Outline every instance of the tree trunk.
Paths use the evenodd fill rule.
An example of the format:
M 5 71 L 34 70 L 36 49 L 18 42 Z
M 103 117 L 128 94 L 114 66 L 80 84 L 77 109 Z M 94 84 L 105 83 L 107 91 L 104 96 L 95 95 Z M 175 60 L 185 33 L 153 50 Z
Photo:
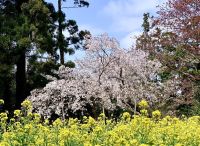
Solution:
M 14 108 L 19 108 L 21 107 L 21 103 L 26 97 L 26 62 L 25 51 L 23 51 L 19 58 L 17 62 L 16 80 L 16 107 Z
M 13 102 L 14 100 L 12 99 L 12 95 L 11 91 L 12 93 L 11 88 L 11 80 L 9 77 L 5 79 L 4 85 L 5 89 L 4 87 L 3 97 L 5 104 L 4 105 L 4 109 L 9 111 L 10 114 L 13 110 Z
M 58 44 L 60 51 L 60 62 L 63 66 L 64 62 L 64 54 L 63 41 L 62 26 L 62 5 L 61 1 L 63 0 L 58 0 Z

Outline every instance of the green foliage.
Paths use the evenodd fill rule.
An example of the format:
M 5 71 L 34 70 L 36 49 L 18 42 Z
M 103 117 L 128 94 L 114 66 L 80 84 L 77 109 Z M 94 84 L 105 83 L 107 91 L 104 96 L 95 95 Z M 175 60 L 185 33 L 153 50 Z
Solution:
M 157 74 L 161 77 L 162 81 L 168 80 L 171 76 L 171 72 L 165 71 L 164 72 Z
M 65 63 L 65 65 L 66 67 L 75 68 L 75 63 L 73 61 L 69 61 Z
M 58 78 L 58 76 L 52 71 L 57 70 L 58 70 L 59 66 L 59 64 L 57 64 L 54 62 L 50 60 L 49 61 L 41 62 L 37 61 L 37 57 L 35 58 L 30 58 L 29 61 L 30 63 L 27 68 L 27 79 L 28 93 L 28 95 L 30 91 L 36 88 L 41 88 L 45 86 L 49 81 L 43 76 L 46 75 L 50 75 L 55 77 Z
M 18 47 L 21 48 L 29 48 L 30 46 L 31 40 L 29 38 L 25 37 L 26 38 L 22 38 L 18 40 Z
M 88 34 L 91 34 L 87 31 L 79 31 L 78 26 L 75 20 L 68 20 L 66 21 L 65 17 L 66 17 L 64 13 L 63 14 L 62 5 L 62 0 L 58 0 L 58 10 L 57 14 L 58 26 L 56 38 L 56 49 L 59 50 L 60 63 L 63 65 L 64 63 L 65 65 L 65 56 L 64 58 L 65 53 L 68 53 L 70 55 L 74 54 L 76 49 L 83 48 L 84 44 L 83 45 L 84 36 Z M 69 34 L 68 38 L 63 35 L 63 31 L 64 31 L 67 30 Z M 90 3 L 86 2 L 86 6 L 88 4 L 89 7 L 89 4 Z M 73 4 L 77 4 L 80 2 L 76 2 Z M 80 7 L 83 5 L 81 4 L 82 5 L 77 5 Z
M 75 49 L 81 48 L 85 35 L 89 33 L 86 31 L 79 31 L 78 26 L 75 20 L 68 20 L 66 21 L 65 17 L 66 17 L 62 10 L 57 12 L 54 7 L 51 3 L 44 2 L 44 0 L 5 0 L 0 2 L 0 90 L 1 88 L 0 95 L 5 99 L 15 99 L 12 97 L 16 97 L 18 105 L 19 105 L 20 98 L 25 98 L 29 94 L 32 89 L 44 87 L 49 81 L 43 76 L 50 75 L 54 77 L 58 77 L 54 74 L 54 70 L 57 70 L 60 65 L 58 62 L 59 57 L 58 52 L 60 49 L 66 53 L 68 53 L 71 55 L 75 53 Z M 71 67 L 75 67 L 75 65 L 71 60 L 64 65 Z M 66 38 L 62 33 L 66 29 L 69 33 L 69 37 Z M 55 33 L 58 28 L 60 32 Z M 5 100 L 6 105 L 9 100 Z M 60 22 L 58 27 L 57 22 Z
M 5 0 L 1 3 L 0 12 L 0 21 L 1 19 L 0 26 L 1 26 L 0 33 L 0 88 L 2 89 L 0 95 L 2 95 L 5 100 L 5 104 L 7 104 L 11 98 L 15 97 L 13 89 L 17 86 L 16 89 L 21 89 L 15 92 L 21 96 L 22 95 L 21 91 L 30 90 L 30 88 L 25 89 L 26 85 L 26 76 L 29 78 L 36 78 L 37 74 L 31 74 L 27 75 L 22 73 L 26 70 L 26 59 L 31 58 L 36 55 L 32 53 L 35 52 L 38 56 L 38 52 L 47 53 L 51 53 L 53 57 L 54 50 L 53 45 L 53 28 L 51 24 L 51 20 L 49 16 L 49 9 L 45 5 L 44 0 L 30 0 L 18 1 L 14 2 Z M 24 85 L 17 83 L 22 81 L 25 80 Z M 43 81 L 43 84 L 47 82 L 38 78 L 40 82 Z M 31 62 L 29 62 L 27 66 L 31 66 Z M 15 71 L 19 74 L 14 75 Z M 50 45 L 43 45 L 48 43 Z M 44 50 L 47 48 L 48 46 L 48 50 Z M 21 61 L 25 59 L 25 62 Z M 14 81 L 16 77 L 16 82 Z M 21 87 L 19 88 L 19 84 Z
M 142 26 L 144 30 L 144 32 L 149 32 L 150 28 L 149 19 L 149 13 L 144 13 L 143 16 L 143 22 Z
M 182 104 L 178 106 L 176 110 L 178 110 L 178 116 L 184 115 L 187 116 L 192 116 L 194 111 L 194 106 L 185 104 Z
M 200 103 L 195 104 L 192 108 L 191 113 L 191 115 L 200 115 Z

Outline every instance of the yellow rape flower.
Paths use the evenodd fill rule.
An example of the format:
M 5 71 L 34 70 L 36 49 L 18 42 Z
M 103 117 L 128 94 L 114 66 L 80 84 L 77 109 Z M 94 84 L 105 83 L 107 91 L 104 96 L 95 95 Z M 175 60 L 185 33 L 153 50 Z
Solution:
M 14 117 L 13 119 L 12 117 L 10 120 L 10 123 L 14 123 L 15 121 Z
M 126 139 L 122 138 L 120 138 L 115 142 L 118 144 L 122 145 L 126 145 L 127 143 Z
M 36 145 L 43 145 L 44 143 L 44 139 L 42 139 L 40 138 L 36 140 Z
M 33 115 L 34 119 L 34 122 L 37 123 L 40 121 L 41 117 L 38 113 L 34 113 Z
M 28 118 L 32 118 L 33 117 L 33 113 L 29 112 L 28 111 L 27 116 Z
M 182 146 L 182 144 L 180 143 L 178 143 L 174 146 Z
M 0 146 L 9 146 L 11 145 L 7 142 L 3 142 L 5 141 L 1 142 L 0 141 Z
M 47 119 L 45 119 L 44 124 L 47 125 L 49 124 L 49 120 Z
M 7 114 L 8 113 L 0 113 L 0 120 L 2 123 L 6 123 L 7 119 L 8 119 Z
M 147 144 L 141 144 L 138 146 L 150 146 Z
M 128 112 L 124 112 L 122 116 L 123 121 L 124 120 L 126 120 L 130 121 L 131 116 Z
M 84 145 L 85 146 L 91 146 L 93 145 L 89 142 L 85 142 Z
M 27 100 L 24 100 L 21 104 L 23 108 L 25 108 L 27 110 L 31 110 L 32 109 L 32 105 L 31 101 Z
M 16 117 L 20 117 L 22 115 L 21 110 L 15 110 L 14 113 L 15 118 Z
M 65 139 L 69 137 L 70 136 L 70 132 L 69 129 L 65 128 L 64 129 L 60 129 L 59 135 L 60 139 Z
M 161 146 L 169 145 L 174 139 L 178 142 L 174 146 L 182 146 L 190 144 L 193 145 L 200 145 L 200 117 L 196 116 L 189 118 L 182 119 L 166 116 L 165 118 L 161 118 L 161 113 L 157 110 L 152 113 L 152 118 L 143 115 L 147 115 L 148 111 L 145 108 L 141 109 L 142 116 L 140 115 L 136 115 L 133 117 L 128 113 L 126 112 L 122 114 L 122 118 L 116 121 L 113 119 L 106 120 L 106 122 L 104 123 L 91 117 L 85 117 L 85 121 L 82 123 L 76 119 L 70 118 L 69 120 L 63 121 L 60 119 L 55 120 L 51 126 L 48 120 L 40 120 L 40 114 L 31 114 L 31 118 L 23 117 L 12 119 L 8 122 L 4 119 L 7 119 L 7 113 L 0 113 L 0 128 L 1 132 L 0 141 L 0 146 L 21 145 L 26 145 L 33 146 L 35 145 L 42 146 L 46 144 L 49 146 L 63 146 L 67 144 L 70 145 L 79 145 L 90 146 L 94 145 L 98 146 L 102 145 L 127 146 L 148 146 L 148 144 L 154 146 L 160 145 Z M 22 137 L 28 139 L 22 144 L 21 142 Z M 15 111 L 15 115 L 20 115 L 21 111 Z M 36 118 L 39 122 L 35 122 Z M 101 118 L 105 115 L 100 115 Z M 160 120 L 154 120 L 158 118 Z M 126 120 L 124 123 L 124 119 Z
M 0 105 L 3 105 L 4 104 L 4 100 L 2 99 L 0 99 Z
M 146 100 L 142 100 L 138 103 L 140 104 L 138 104 L 141 109 L 146 109 L 148 106 L 148 104 Z
M 102 127 L 98 126 L 96 126 L 94 130 L 95 134 L 96 133 L 103 131 Z
M 6 140 L 10 140 L 14 138 L 15 136 L 16 135 L 12 132 L 4 132 L 3 135 L 3 139 Z
M 54 127 L 58 126 L 62 126 L 63 124 L 61 120 L 62 119 L 57 118 L 53 123 L 53 126 L 56 126 Z
M 130 144 L 134 146 L 134 145 L 138 145 L 138 141 L 135 139 L 134 139 L 130 141 Z
M 2 118 L 7 117 L 7 113 L 0 113 L 0 118 Z
M 152 116 L 153 118 L 158 119 L 161 117 L 161 112 L 158 110 L 152 112 Z
M 20 146 L 20 143 L 18 141 L 14 140 L 13 143 L 14 146 Z
M 88 122 L 89 125 L 91 126 L 95 125 L 96 121 L 91 117 L 89 117 Z
M 26 129 L 32 129 L 33 128 L 32 124 L 27 124 L 23 127 Z
M 140 113 L 144 116 L 147 116 L 148 115 L 148 111 L 146 109 L 142 109 L 141 111 L 140 109 Z

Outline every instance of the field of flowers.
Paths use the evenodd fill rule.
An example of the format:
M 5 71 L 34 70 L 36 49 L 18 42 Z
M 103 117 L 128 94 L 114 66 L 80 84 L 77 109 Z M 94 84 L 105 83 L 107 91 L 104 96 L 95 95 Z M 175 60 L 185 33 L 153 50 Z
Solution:
M 177 118 L 168 116 L 162 118 L 161 112 L 157 111 L 152 112 L 149 117 L 146 108 L 148 106 L 146 102 L 142 101 L 139 105 L 141 109 L 141 115 L 136 115 L 132 116 L 126 112 L 123 114 L 119 120 L 107 119 L 103 113 L 96 120 L 91 117 L 83 117 L 83 120 L 73 119 L 71 118 L 63 121 L 60 119 L 55 120 L 51 125 L 48 120 L 41 121 L 41 118 L 39 114 L 33 113 L 30 112 L 31 108 L 31 103 L 27 100 L 22 103 L 23 109 L 14 111 L 14 117 L 8 120 L 7 113 L 0 113 L 0 146 L 149 146 L 153 145 L 168 146 L 200 146 L 200 116 L 196 116 L 188 118 L 183 117 L 181 120 Z M 1 105 L 3 102 L 1 100 Z

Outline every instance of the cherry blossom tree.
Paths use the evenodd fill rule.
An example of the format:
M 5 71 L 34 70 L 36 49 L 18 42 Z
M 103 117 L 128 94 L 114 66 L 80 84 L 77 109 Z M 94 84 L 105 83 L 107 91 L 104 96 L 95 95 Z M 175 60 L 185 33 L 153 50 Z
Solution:
M 46 117 L 51 117 L 53 113 L 65 118 L 68 116 L 74 116 L 89 115 L 96 116 L 105 110 L 108 113 L 116 112 L 119 110 L 128 110 L 136 113 L 136 103 L 142 99 L 148 100 L 151 106 L 155 106 L 159 103 L 160 104 L 165 100 L 169 100 L 171 93 L 175 94 L 178 87 L 178 81 L 172 80 L 162 83 L 159 79 L 158 73 L 162 70 L 162 64 L 157 60 L 151 60 L 148 58 L 149 54 L 143 51 L 133 48 L 126 50 L 119 47 L 119 44 L 116 39 L 110 37 L 106 34 L 105 34 L 88 39 L 86 43 L 86 54 L 84 58 L 76 61 L 77 63 L 77 68 L 73 69 L 67 68 L 63 66 L 60 67 L 58 72 L 59 78 L 47 84 L 45 88 L 41 89 L 33 90 L 31 94 L 28 98 L 33 102 L 33 106 L 35 110 Z

